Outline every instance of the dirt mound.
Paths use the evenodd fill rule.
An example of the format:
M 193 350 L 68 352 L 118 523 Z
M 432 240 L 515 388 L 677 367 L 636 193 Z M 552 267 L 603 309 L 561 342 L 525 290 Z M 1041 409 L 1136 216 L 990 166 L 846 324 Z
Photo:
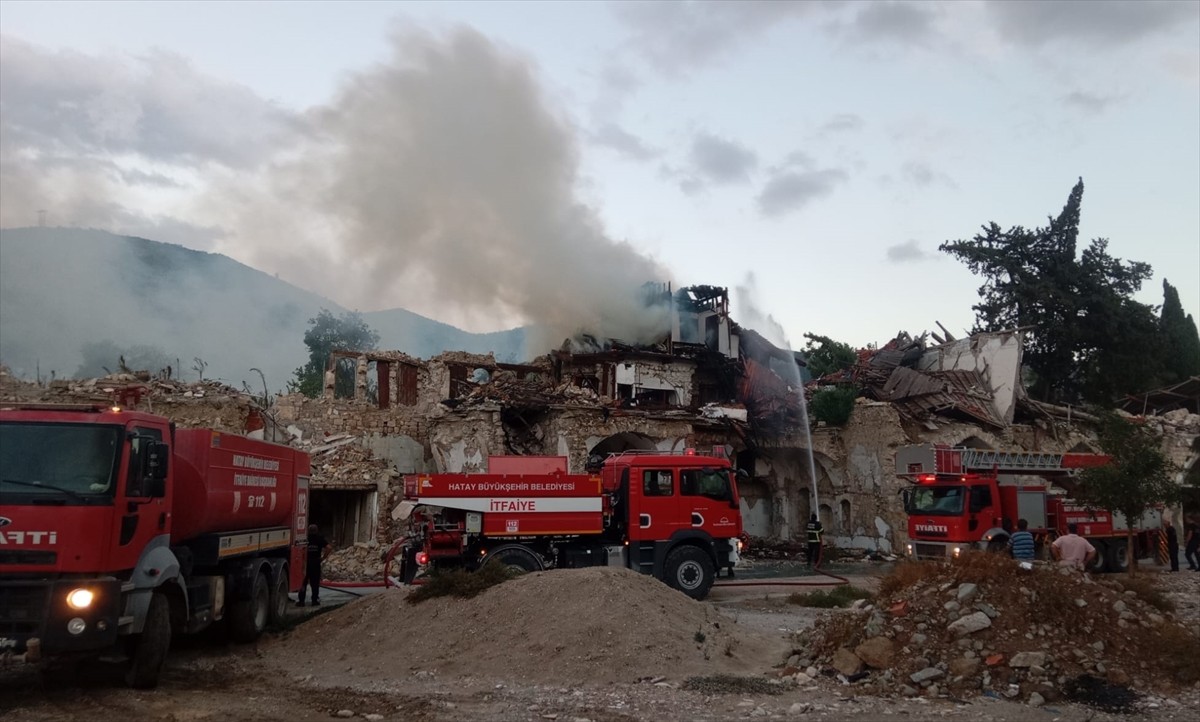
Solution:
M 883 581 L 877 604 L 840 616 L 814 635 L 808 651 L 814 661 L 832 666 L 837 672 L 877 693 L 925 694 L 931 696 L 980 694 L 1024 699 L 1036 704 L 1061 698 L 1070 681 L 1090 674 L 1118 687 L 1161 688 L 1194 683 L 1200 676 L 1200 666 L 1188 660 L 1187 649 L 1195 649 L 1200 639 L 1176 622 L 1169 601 L 1156 591 L 1151 578 L 1095 577 L 1040 564 L 1028 571 L 1001 555 L 970 554 L 950 565 L 909 565 Z
M 649 577 L 624 569 L 594 568 L 531 573 L 495 587 L 472 599 L 438 598 L 410 605 L 402 592 L 388 592 L 367 597 L 308 622 L 266 650 L 269 659 L 284 664 L 292 674 L 312 673 L 333 665 L 353 668 L 355 676 L 396 680 L 420 674 L 479 676 L 511 681 L 634 682 L 640 678 L 664 676 L 677 681 L 688 675 L 728 673 L 749 674 L 764 672 L 784 659 L 786 646 L 744 629 L 712 607 L 693 600 Z

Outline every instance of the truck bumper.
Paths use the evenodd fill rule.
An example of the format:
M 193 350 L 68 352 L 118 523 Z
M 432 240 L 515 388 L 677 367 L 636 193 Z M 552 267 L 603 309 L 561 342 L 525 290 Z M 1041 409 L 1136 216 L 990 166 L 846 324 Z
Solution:
M 957 557 L 963 552 L 974 547 L 972 544 L 966 543 L 919 541 L 913 541 L 906 543 L 906 557 L 915 560 L 934 560 L 947 561 Z
M 0 655 L 13 662 L 35 662 L 43 657 L 76 652 L 99 651 L 113 646 L 117 640 L 121 599 L 121 581 L 109 578 L 42 580 L 0 580 Z M 73 591 L 83 589 L 91 594 L 89 603 L 76 608 L 67 599 Z M 76 604 L 88 595 L 82 594 L 75 597 Z

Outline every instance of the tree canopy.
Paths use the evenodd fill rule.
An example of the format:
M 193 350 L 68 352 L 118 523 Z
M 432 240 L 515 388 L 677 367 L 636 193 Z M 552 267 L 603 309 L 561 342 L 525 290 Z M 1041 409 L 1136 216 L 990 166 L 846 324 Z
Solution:
M 289 383 L 289 387 L 310 397 L 315 397 L 321 394 L 324 382 L 324 374 L 330 353 L 338 349 L 367 350 L 375 349 L 379 341 L 379 335 L 365 323 L 361 315 L 355 312 L 348 312 L 337 318 L 328 309 L 322 309 L 316 317 L 309 320 L 309 328 L 304 335 L 304 342 L 309 350 L 308 362 L 295 370 L 295 380 Z
M 839 370 L 847 370 L 853 367 L 858 358 L 854 349 L 848 344 L 836 341 L 826 336 L 805 333 L 807 341 L 803 350 L 807 367 L 813 378 L 820 378 Z
M 1132 298 L 1152 272 L 1147 263 L 1121 260 L 1109 254 L 1107 239 L 1094 239 L 1078 254 L 1078 230 L 1084 185 L 1080 178 L 1059 215 L 1048 219 L 1047 226 L 1029 229 L 1017 225 L 1005 230 L 992 221 L 970 240 L 945 241 L 939 248 L 963 262 L 973 273 L 984 278 L 976 310 L 975 331 L 996 331 L 1028 326 L 1024 359 L 1032 375 L 1029 391 L 1037 399 L 1059 403 L 1089 402 L 1107 406 L 1118 396 L 1154 388 L 1164 382 L 1166 358 L 1162 350 L 1162 330 L 1153 308 Z
M 1178 382 L 1195 375 L 1200 375 L 1200 333 L 1192 316 L 1184 313 L 1177 289 L 1164 279 L 1164 301 L 1160 318 L 1161 329 L 1165 344 L 1167 381 Z
M 1102 450 L 1113 458 L 1110 464 L 1085 470 L 1078 478 L 1078 497 L 1091 508 L 1121 512 L 1130 521 L 1127 539 L 1132 546 L 1132 528 L 1148 509 L 1157 504 L 1174 502 L 1179 498 L 1182 487 L 1171 478 L 1176 469 L 1162 451 L 1161 439 L 1149 426 L 1126 419 L 1109 410 L 1100 415 L 1098 441 Z

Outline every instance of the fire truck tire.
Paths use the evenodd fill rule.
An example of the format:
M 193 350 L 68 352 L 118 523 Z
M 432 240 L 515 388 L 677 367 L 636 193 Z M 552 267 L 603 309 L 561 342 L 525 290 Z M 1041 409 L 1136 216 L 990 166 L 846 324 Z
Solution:
M 1108 567 L 1108 545 L 1101 541 L 1090 541 L 1096 550 L 1096 554 L 1086 570 L 1088 572 L 1094 574 L 1099 574 L 1105 572 Z
M 289 579 L 287 567 L 281 567 L 272 586 L 270 596 L 270 609 L 268 624 L 273 627 L 279 627 L 284 624 L 289 603 Z
M 1108 559 L 1108 571 L 1115 573 L 1122 573 L 1127 572 L 1129 567 L 1127 555 L 1128 545 L 1126 540 L 1115 540 L 1108 543 L 1107 555 Z
M 530 572 L 541 571 L 543 567 L 542 563 L 532 551 L 520 545 L 507 545 L 494 550 L 488 557 L 486 563 L 497 563 L 502 564 L 518 572 Z
M 130 659 L 129 666 L 125 674 L 125 680 L 128 686 L 138 689 L 150 689 L 157 686 L 169 649 L 171 638 L 170 613 L 169 602 L 163 594 L 156 593 L 152 596 L 144 626 L 143 632 L 130 639 Z
M 993 553 L 1004 553 L 1008 551 L 1008 544 L 1009 538 L 1005 536 L 999 536 L 987 542 L 987 551 Z
M 715 566 L 710 556 L 703 550 L 695 546 L 685 545 L 672 550 L 666 558 L 664 571 L 667 584 L 694 599 L 700 600 L 706 597 L 715 579 Z
M 270 615 L 270 595 L 266 577 L 260 570 L 255 576 L 249 599 L 240 600 L 231 605 L 229 620 L 230 637 L 237 642 L 246 643 L 255 641 L 265 629 Z

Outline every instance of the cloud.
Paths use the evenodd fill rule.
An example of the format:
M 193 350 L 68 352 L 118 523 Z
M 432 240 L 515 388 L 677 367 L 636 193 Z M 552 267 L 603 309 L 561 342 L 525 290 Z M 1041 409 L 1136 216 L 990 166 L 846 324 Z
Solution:
M 1094 113 L 1102 113 L 1110 106 L 1120 101 L 1120 97 L 1099 95 L 1080 91 L 1074 91 L 1062 96 L 1062 102 L 1068 106 L 1083 111 Z
M 1004 38 L 1015 44 L 1036 47 L 1059 41 L 1075 41 L 1082 44 L 1099 47 L 1132 42 L 1179 27 L 1195 24 L 1200 18 L 1200 3 L 1175 0 L 1108 0 L 1083 3 L 1076 0 L 1042 0 L 1038 2 L 1014 2 L 1010 0 L 987 0 L 986 7 Z
M 927 187 L 937 184 L 945 185 L 951 187 L 956 187 L 954 181 L 947 175 L 931 168 L 928 164 L 921 161 L 907 161 L 901 167 L 902 177 L 912 184 L 921 187 Z
M 39 208 L 64 222 L 130 233 L 159 223 L 136 209 L 141 205 L 135 189 L 170 189 L 184 186 L 175 175 L 217 165 L 244 171 L 265 161 L 293 126 L 294 117 L 260 98 L 246 87 L 206 77 L 177 55 L 158 50 L 139 57 L 111 55 L 90 56 L 68 51 L 51 51 L 7 35 L 0 35 L 0 84 L 3 88 L 0 126 L 0 226 L 29 225 Z
M 694 138 L 689 157 L 695 172 L 705 181 L 721 184 L 749 181 L 750 173 L 758 166 L 758 157 L 754 152 L 737 142 L 724 139 L 708 133 L 700 133 Z
M 832 133 L 856 131 L 861 129 L 864 125 L 864 121 L 860 116 L 849 113 L 842 113 L 832 117 L 819 128 L 819 133 Z
M 823 5 L 813 2 L 777 2 L 773 0 L 743 0 L 739 2 L 715 2 L 695 0 L 683 0 L 675 2 L 624 2 L 611 4 L 615 16 L 631 33 L 628 45 L 631 50 L 641 55 L 658 70 L 671 74 L 682 74 L 709 63 L 780 25 L 822 10 Z
M 788 171 L 777 174 L 768 181 L 757 199 L 760 211 L 767 217 L 777 217 L 799 209 L 816 199 L 831 194 L 837 185 L 848 180 L 848 174 L 840 169 L 833 168 L 800 172 Z
M 638 161 L 648 161 L 657 158 L 661 155 L 661 151 L 650 147 L 641 140 L 614 123 L 604 123 L 589 136 L 591 141 L 600 146 L 609 148 L 631 159 Z
M 908 239 L 902 243 L 896 244 L 888 247 L 886 253 L 888 260 L 895 263 L 899 263 L 916 262 L 926 260 L 930 258 L 930 254 L 920 248 L 916 239 Z
M 937 16 L 937 6 L 930 3 L 900 2 L 877 2 L 859 4 L 862 9 L 856 14 L 846 29 L 855 38 L 862 41 L 894 40 L 904 44 L 922 44 L 935 35 L 934 22 Z

